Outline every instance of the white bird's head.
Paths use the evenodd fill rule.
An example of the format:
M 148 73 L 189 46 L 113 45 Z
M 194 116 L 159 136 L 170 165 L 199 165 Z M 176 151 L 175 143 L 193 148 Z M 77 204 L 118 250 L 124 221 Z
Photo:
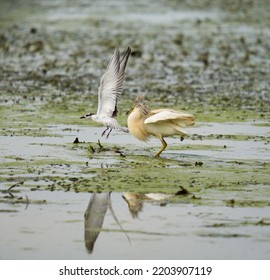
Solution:
M 88 113 L 83 116 L 79 118 L 82 119 L 87 118 L 92 120 L 95 121 L 95 114 L 93 113 Z

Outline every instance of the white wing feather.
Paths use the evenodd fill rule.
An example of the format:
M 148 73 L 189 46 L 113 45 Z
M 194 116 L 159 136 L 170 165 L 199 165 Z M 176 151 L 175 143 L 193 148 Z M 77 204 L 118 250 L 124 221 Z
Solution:
M 158 113 L 154 114 L 154 115 L 147 118 L 144 122 L 146 124 L 155 123 L 170 120 L 177 120 L 181 121 L 189 120 L 194 118 L 193 115 L 192 115 L 188 113 L 177 111 L 163 110 Z
M 110 195 L 109 193 L 93 193 L 84 216 L 85 218 L 85 244 L 90 253 L 91 252 L 92 252 L 95 242 L 102 228 L 103 223 L 108 206 L 109 205 Z
M 115 50 L 113 55 L 107 67 L 106 71 L 103 75 L 101 79 L 99 88 L 98 93 L 99 98 L 97 114 L 99 116 L 104 115 L 102 116 L 112 117 L 116 116 L 117 112 L 117 102 L 119 99 L 122 92 L 122 87 L 125 70 L 126 66 L 131 50 L 129 47 L 126 52 L 121 61 L 120 60 L 120 54 L 118 49 Z

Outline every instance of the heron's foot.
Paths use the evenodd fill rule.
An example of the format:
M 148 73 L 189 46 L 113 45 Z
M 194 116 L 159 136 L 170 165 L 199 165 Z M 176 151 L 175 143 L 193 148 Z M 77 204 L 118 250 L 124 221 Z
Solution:
M 167 144 L 163 138 L 161 136 L 160 139 L 162 143 L 162 147 L 158 153 L 154 156 L 155 158 L 159 157 L 162 152 L 166 149 L 167 145 Z
M 155 154 L 154 158 L 159 158 L 161 153 L 163 152 L 165 148 L 161 147 L 163 148 L 156 154 Z

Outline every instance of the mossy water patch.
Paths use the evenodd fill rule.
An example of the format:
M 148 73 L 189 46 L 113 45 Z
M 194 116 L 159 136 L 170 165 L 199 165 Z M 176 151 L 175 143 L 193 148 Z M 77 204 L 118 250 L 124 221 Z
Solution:
M 173 151 L 174 150 L 184 150 L 182 151 L 189 150 L 194 150 L 192 151 L 199 150 L 203 150 L 216 151 L 224 149 L 224 146 L 218 145 L 195 144 L 191 144 L 177 145 L 173 144 L 175 145 L 171 145 L 169 149 Z
M 89 157 L 83 162 L 59 160 L 36 160 L 26 161 L 22 159 L 2 164 L 1 182 L 8 187 L 17 182 L 23 182 L 23 187 L 27 187 L 34 191 L 44 189 L 53 191 L 58 190 L 81 192 L 105 192 L 112 191 L 117 192 L 160 193 L 174 194 L 182 187 L 188 190 L 189 194 L 184 200 L 196 204 L 212 204 L 218 203 L 229 205 L 232 200 L 234 205 L 246 206 L 250 205 L 263 206 L 269 205 L 260 192 L 260 199 L 256 199 L 256 191 L 252 200 L 249 196 L 243 203 L 241 195 L 246 192 L 247 186 L 269 186 L 269 162 L 264 162 L 253 160 L 220 160 L 203 157 L 182 156 L 177 158 L 160 158 L 156 159 L 148 156 L 135 156 L 130 154 L 131 144 L 127 149 L 113 145 L 104 147 L 93 143 L 91 150 L 89 142 L 67 146 L 68 149 L 81 149 Z M 205 149 L 205 146 L 199 146 L 194 149 Z M 101 162 L 99 167 L 96 162 Z

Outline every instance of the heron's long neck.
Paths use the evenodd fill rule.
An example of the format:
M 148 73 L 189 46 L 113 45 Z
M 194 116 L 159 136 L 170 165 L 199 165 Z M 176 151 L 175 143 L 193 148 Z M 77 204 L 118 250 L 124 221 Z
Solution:
M 146 116 L 142 114 L 139 108 L 134 108 L 134 109 L 130 114 L 128 118 L 128 126 L 130 133 L 140 140 L 145 141 L 149 138 L 149 136 L 145 128 L 144 120 L 146 119 Z

